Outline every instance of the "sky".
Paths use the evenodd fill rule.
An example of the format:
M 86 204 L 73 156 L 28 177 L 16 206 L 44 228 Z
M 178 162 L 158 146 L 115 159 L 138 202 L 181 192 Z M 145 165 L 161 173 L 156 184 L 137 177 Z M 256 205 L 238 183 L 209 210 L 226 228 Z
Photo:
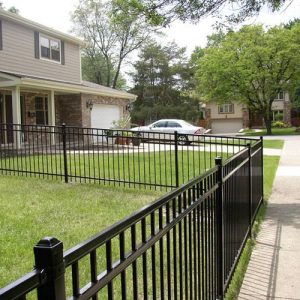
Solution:
M 69 34 L 72 28 L 71 13 L 75 8 L 78 0 L 11 0 L 0 0 L 6 8 L 14 6 L 19 10 L 20 14 L 24 17 L 42 24 Z M 174 41 L 181 47 L 186 47 L 188 56 L 196 46 L 204 47 L 206 44 L 206 36 L 213 32 L 213 25 L 215 22 L 214 18 L 208 17 L 195 25 L 187 23 L 175 22 L 168 28 L 164 30 L 166 36 L 163 40 L 168 41 Z M 300 16 L 300 0 L 294 0 L 289 6 L 276 13 L 272 13 L 266 9 L 257 17 L 247 21 L 247 24 L 260 23 L 271 26 L 286 22 Z

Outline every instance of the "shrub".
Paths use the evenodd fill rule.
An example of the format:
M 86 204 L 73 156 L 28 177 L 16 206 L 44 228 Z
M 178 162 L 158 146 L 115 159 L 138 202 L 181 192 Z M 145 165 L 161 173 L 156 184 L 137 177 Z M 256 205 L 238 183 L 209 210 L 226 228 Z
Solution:
M 273 122 L 272 123 L 272 128 L 285 128 L 289 127 L 288 125 L 281 121 L 275 121 Z
M 275 120 L 277 121 L 281 121 L 282 123 L 283 117 L 283 113 L 277 113 L 275 116 Z

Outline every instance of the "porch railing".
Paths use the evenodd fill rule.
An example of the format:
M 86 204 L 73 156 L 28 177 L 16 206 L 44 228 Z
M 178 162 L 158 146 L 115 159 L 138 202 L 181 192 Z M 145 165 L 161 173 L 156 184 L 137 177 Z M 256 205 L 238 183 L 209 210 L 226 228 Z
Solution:
M 248 143 L 255 143 L 258 139 L 205 135 L 194 135 L 173 133 L 145 132 L 136 132 L 125 130 L 111 130 L 63 126 L 47 126 L 0 124 L 0 173 L 10 175 L 17 175 L 34 176 L 51 179 L 60 179 L 66 182 L 99 183 L 111 185 L 118 185 L 139 188 L 164 188 L 168 189 L 176 187 L 182 184 L 213 167 L 215 157 L 220 156 L 225 160 L 246 147 Z
M 54 238 L 44 238 L 34 248 L 35 266 L 34 270 L 10 285 L 0 289 L 0 300 L 23 299 L 37 291 L 37 300 L 88 299 L 174 299 L 223 299 L 225 295 L 247 238 L 251 236 L 251 228 L 257 212 L 263 200 L 263 158 L 262 141 L 259 140 L 224 161 L 221 157 L 215 158 L 215 166 L 208 171 L 162 197 L 156 201 L 84 242 L 63 253 L 63 243 Z

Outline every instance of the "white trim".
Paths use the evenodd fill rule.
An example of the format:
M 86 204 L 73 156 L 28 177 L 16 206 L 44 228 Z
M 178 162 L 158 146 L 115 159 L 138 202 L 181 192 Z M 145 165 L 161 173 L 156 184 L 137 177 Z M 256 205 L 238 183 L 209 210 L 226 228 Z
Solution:
M 20 87 L 25 88 L 40 89 L 48 91 L 54 90 L 57 91 L 71 93 L 83 93 L 87 94 L 96 95 L 108 96 L 117 98 L 128 99 L 134 101 L 136 100 L 137 96 L 129 93 L 120 91 L 105 87 L 104 86 L 102 91 L 101 88 L 97 88 L 89 87 L 78 84 L 68 83 L 53 81 L 45 79 L 39 79 L 29 78 L 25 76 L 21 78 L 10 76 L 14 81 L 8 83 L 6 82 L 0 83 L 0 87 L 6 87 L 19 85 Z M 0 72 L 0 76 L 4 77 L 9 76 Z
M 13 124 L 21 125 L 21 116 L 20 97 L 20 88 L 21 87 L 17 86 L 12 90 L 12 108 L 13 120 Z M 17 131 L 14 134 L 13 140 L 18 150 L 21 146 L 21 132 Z
M 136 95 L 131 94 L 111 89 L 111 91 L 101 91 L 101 89 L 94 88 L 82 86 L 83 85 L 76 85 L 64 83 L 60 83 L 28 78 L 23 78 L 22 77 L 21 82 L 22 87 L 26 87 L 44 89 L 53 89 L 56 91 L 60 91 L 74 93 L 83 93 L 95 95 L 101 95 L 106 96 L 117 97 L 127 99 L 136 100 Z
M 54 126 L 56 125 L 55 112 L 55 97 L 54 90 L 51 90 L 48 96 L 48 122 L 50 126 Z M 51 144 L 54 145 L 55 143 L 54 127 L 50 130 L 52 131 L 51 138 Z
M 61 64 L 61 40 L 58 39 L 41 33 L 39 33 L 39 44 L 40 60 L 42 60 L 52 62 L 57 64 Z M 42 38 L 48 39 L 49 42 L 50 58 L 42 57 L 41 41 L 41 37 Z M 59 61 L 51 59 L 51 41 L 54 41 L 59 43 Z
M 50 126 L 55 126 L 55 105 L 54 90 L 51 90 L 48 96 L 48 122 Z
M 5 78 L 8 80 L 6 81 L 0 81 L 0 87 L 7 87 L 19 85 L 21 82 L 20 78 L 6 74 L 0 72 L 0 77 Z
M 15 80 L 13 81 L 4 81 L 0 82 L 0 88 L 13 87 L 17 85 L 20 85 L 21 84 L 21 80 Z
M 219 104 L 218 107 L 218 113 L 221 114 L 234 114 L 234 104 L 231 102 L 225 102 L 227 103 Z
M 3 100 L 2 105 L 3 112 L 2 110 L 2 113 L 3 123 L 5 124 L 7 123 L 6 116 L 6 97 L 7 93 L 4 92 L 2 95 L 3 95 L 2 102 Z M 4 142 L 3 144 L 7 145 L 7 136 L 6 125 L 3 126 L 5 126 L 4 129 Z
M 20 105 L 20 88 L 21 87 L 17 86 L 13 89 L 12 90 L 12 103 L 13 119 L 13 123 L 16 124 L 21 124 L 21 115 L 20 110 L 21 112 Z

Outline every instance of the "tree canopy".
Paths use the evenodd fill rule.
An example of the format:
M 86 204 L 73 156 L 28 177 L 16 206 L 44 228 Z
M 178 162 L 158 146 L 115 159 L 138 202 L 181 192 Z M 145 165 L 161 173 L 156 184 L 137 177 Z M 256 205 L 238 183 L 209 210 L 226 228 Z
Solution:
M 83 50 L 81 55 L 82 73 L 83 80 L 85 80 L 106 86 L 112 86 L 112 81 L 116 73 L 116 71 L 110 61 L 107 62 L 101 52 L 96 48 L 89 46 L 84 49 Z M 121 74 L 118 76 L 116 84 L 117 89 L 126 89 L 126 81 Z M 108 84 L 108 77 L 110 82 Z M 108 71 L 111 74 L 107 74 Z
M 155 42 L 150 42 L 142 48 L 140 55 L 134 65 L 135 70 L 133 74 L 134 87 L 131 91 L 139 96 L 134 104 L 134 109 L 132 113 L 132 118 L 133 122 L 142 122 L 145 120 L 149 122 L 162 118 L 181 118 L 192 121 L 196 121 L 198 116 L 198 102 L 190 97 L 188 92 L 191 72 L 191 69 L 185 54 L 185 48 L 180 48 L 174 43 L 163 46 Z
M 246 26 L 236 32 L 229 32 L 221 42 L 205 49 L 204 54 L 197 62 L 196 80 L 197 84 L 197 89 L 202 99 L 208 101 L 213 100 L 221 102 L 228 101 L 239 101 L 247 104 L 252 111 L 258 112 L 263 114 L 267 130 L 270 135 L 271 127 L 272 104 L 277 95 L 281 91 L 289 91 L 294 89 L 298 85 L 300 78 L 300 25 L 296 24 L 289 29 L 282 26 L 275 27 L 265 30 L 261 25 L 253 26 Z
M 79 4 L 74 12 L 72 17 L 74 25 L 74 31 L 85 39 L 87 43 L 87 47 L 85 50 L 85 55 L 89 61 L 93 61 L 95 65 L 102 65 L 96 73 L 102 76 L 101 81 L 102 84 L 116 88 L 121 71 L 121 67 L 125 60 L 132 52 L 140 48 L 145 41 L 157 30 L 148 25 L 141 16 L 136 13 L 132 12 L 128 6 L 123 5 L 121 10 L 115 11 L 115 1 L 104 2 L 97 0 L 80 0 Z
M 0 8 L 5 9 L 10 12 L 12 13 L 19 14 L 20 11 L 14 6 L 9 7 L 11 8 L 6 9 L 3 4 L 4 3 L 0 2 Z
M 218 15 L 224 10 L 228 11 L 227 20 L 237 22 L 243 21 L 246 18 L 258 14 L 261 9 L 266 5 L 273 11 L 277 10 L 285 3 L 291 1 L 283 0 L 194 0 L 192 1 L 180 0 L 117 0 L 118 4 L 128 3 L 126 5 L 134 9 L 148 18 L 153 24 L 167 24 L 176 19 L 179 19 L 183 21 L 197 21 L 201 18 L 210 15 Z

